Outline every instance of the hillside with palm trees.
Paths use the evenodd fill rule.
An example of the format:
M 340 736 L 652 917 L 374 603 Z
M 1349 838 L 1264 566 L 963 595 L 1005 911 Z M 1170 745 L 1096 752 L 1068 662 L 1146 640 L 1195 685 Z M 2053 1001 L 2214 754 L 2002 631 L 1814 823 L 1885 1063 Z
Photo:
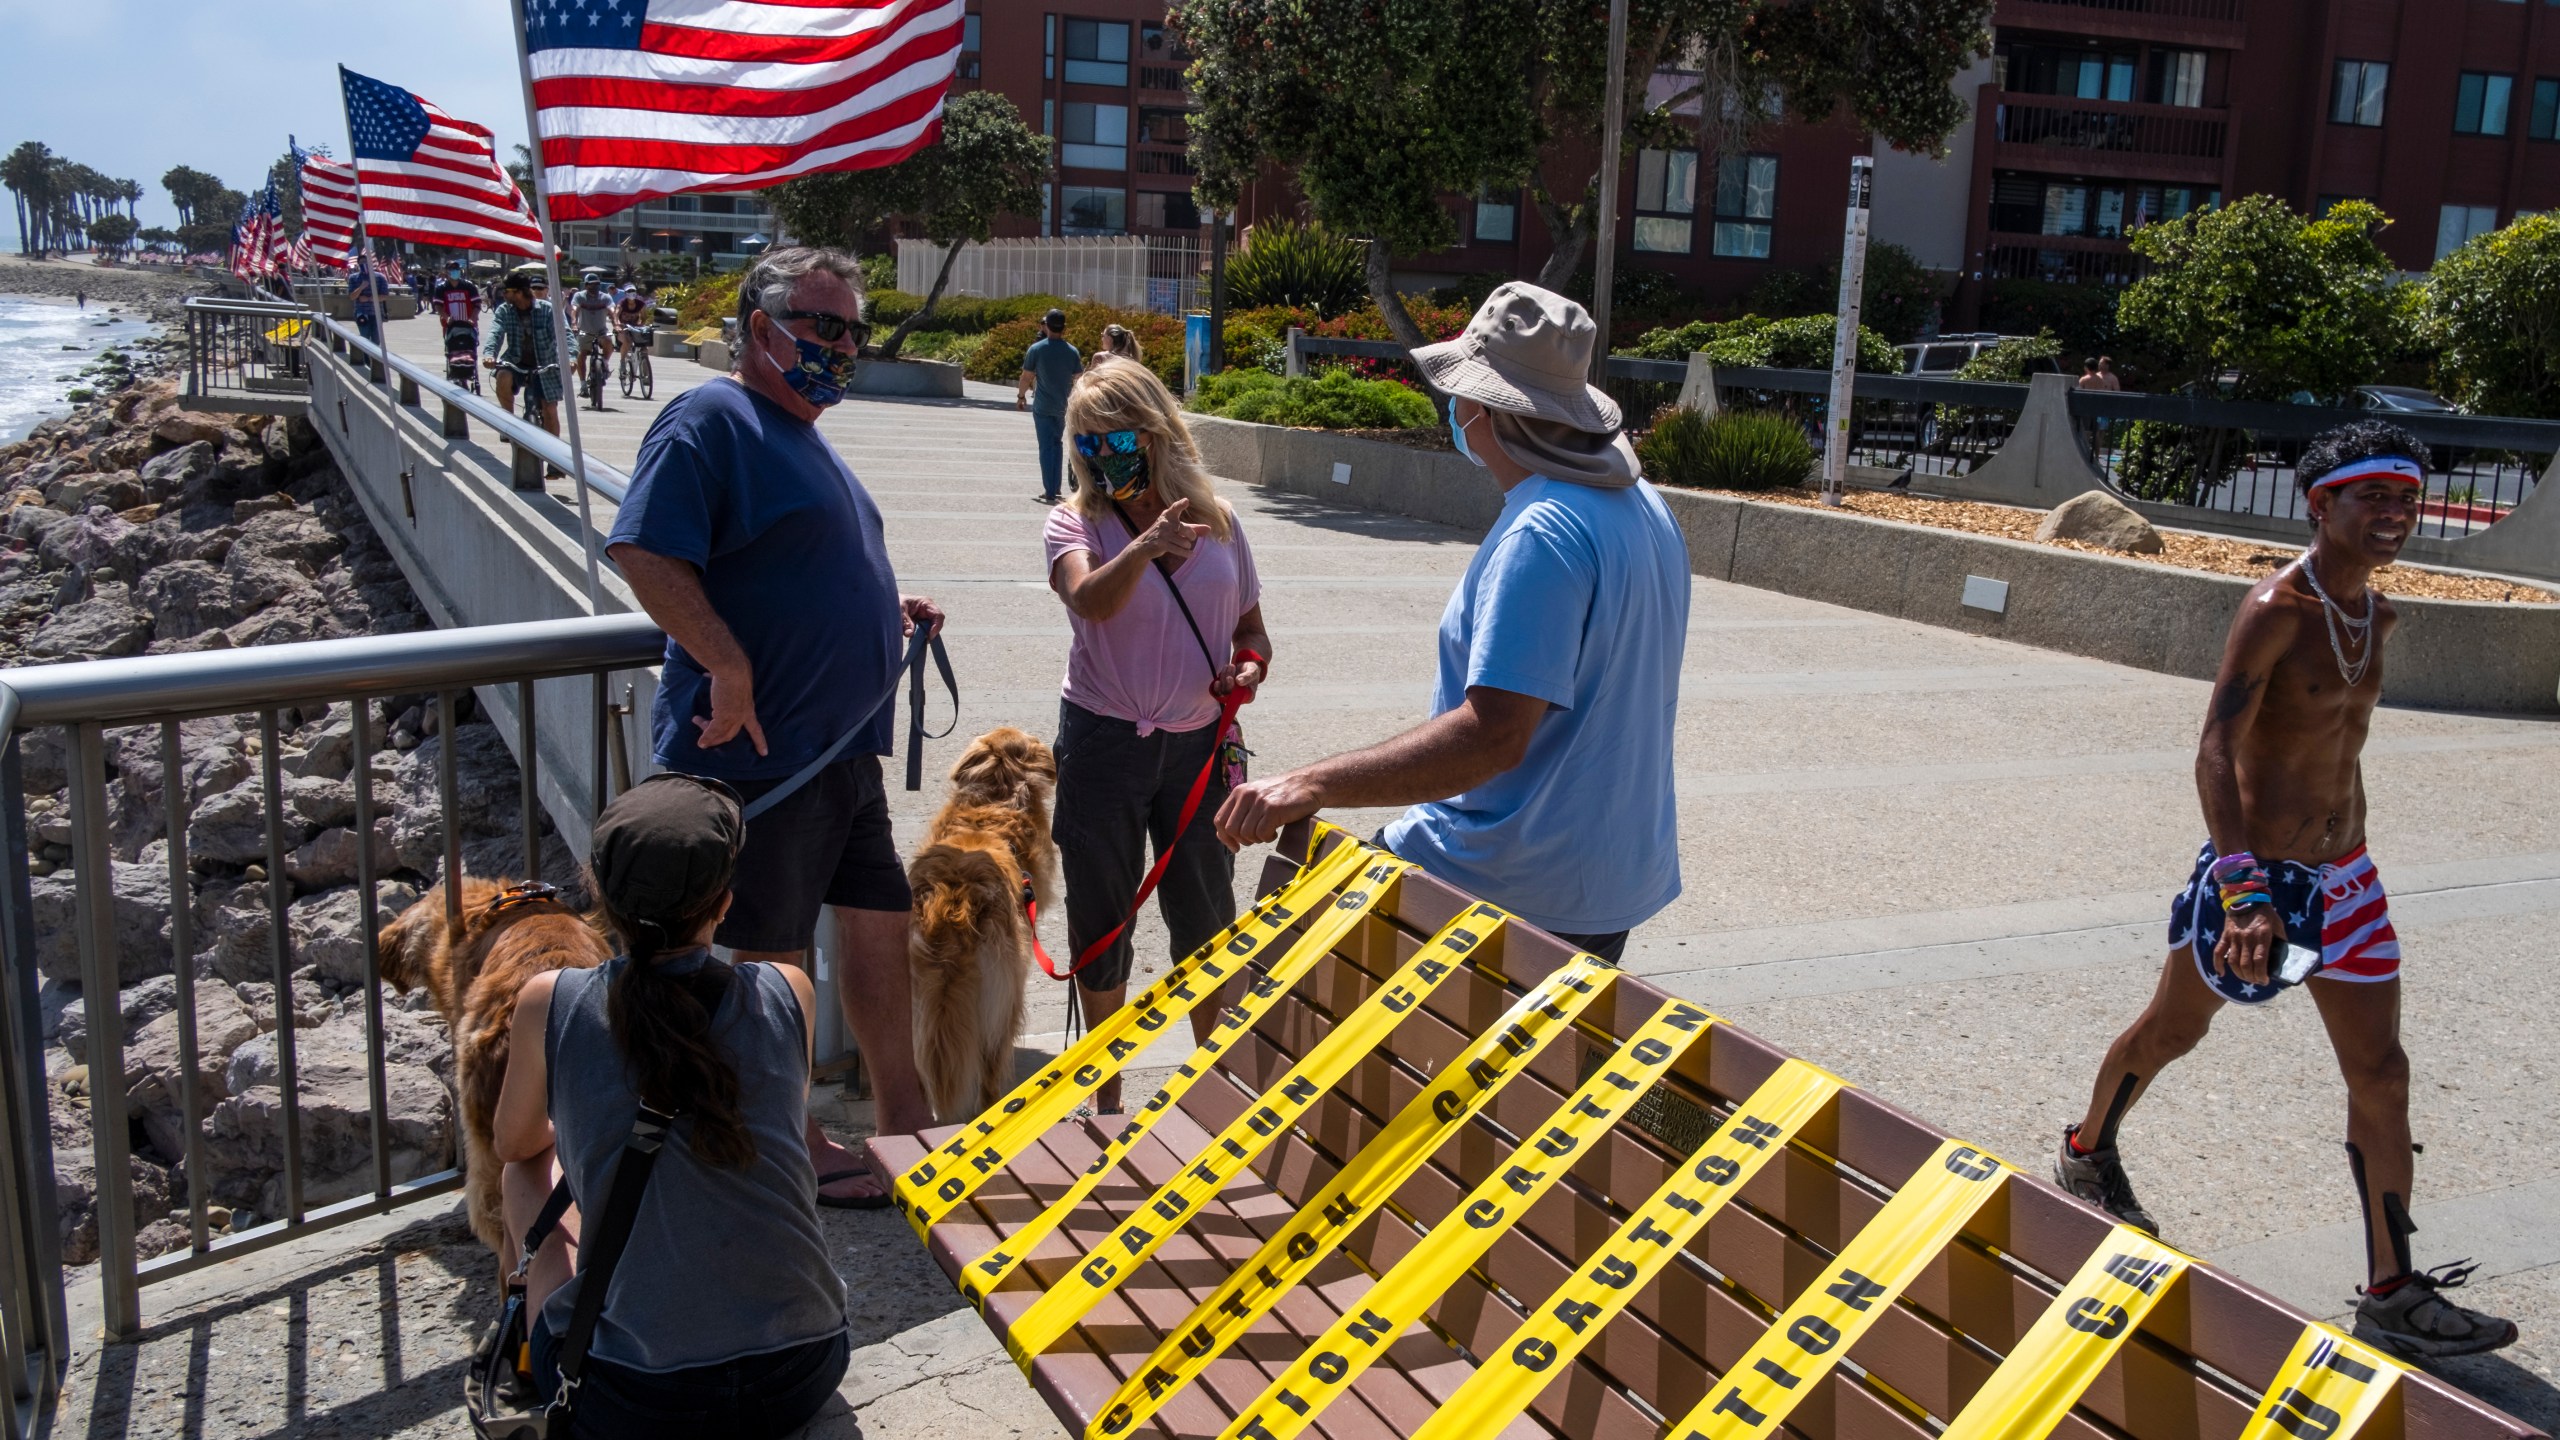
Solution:
M 108 176 L 94 168 L 55 154 L 41 142 L 26 140 L 0 159 L 0 183 L 12 193 L 22 254 L 34 256 L 83 249 L 111 239 L 117 247 L 131 238 L 138 215 L 134 208 L 147 192 L 139 181 Z M 126 223 L 107 226 L 104 235 L 91 235 L 100 222 L 112 215 Z

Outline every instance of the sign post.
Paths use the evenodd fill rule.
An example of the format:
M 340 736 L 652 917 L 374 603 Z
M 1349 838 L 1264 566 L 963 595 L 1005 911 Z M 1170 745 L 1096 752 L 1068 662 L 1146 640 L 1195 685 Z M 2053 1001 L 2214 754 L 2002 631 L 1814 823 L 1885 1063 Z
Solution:
M 1854 381 L 1863 274 L 1868 239 L 1872 180 L 1872 158 L 1864 155 L 1853 157 L 1845 226 L 1831 384 L 1826 412 L 1826 435 L 1821 492 L 1823 504 L 1836 507 L 1842 503 L 1850 439 Z

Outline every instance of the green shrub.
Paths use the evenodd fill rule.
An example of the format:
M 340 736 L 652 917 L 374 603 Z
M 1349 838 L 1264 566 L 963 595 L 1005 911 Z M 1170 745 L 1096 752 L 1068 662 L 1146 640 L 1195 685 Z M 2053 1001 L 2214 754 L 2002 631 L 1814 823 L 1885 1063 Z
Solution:
M 2252 447 L 2247 432 L 2209 427 L 2193 427 L 2166 422 L 2138 421 L 2127 426 L 2119 450 L 2114 483 L 2133 498 L 2160 503 L 2194 505 L 2237 471 Z
M 1754 315 L 1731 321 L 1701 321 L 1649 331 L 1625 352 L 1642 358 L 1684 360 L 1693 352 L 1703 352 L 1717 365 L 1812 369 L 1829 369 L 1837 318 L 1824 314 L 1773 320 Z M 1859 328 L 1857 370 L 1869 373 L 1900 373 L 1900 353 L 1885 337 L 1862 324 Z
M 1136 334 L 1147 367 L 1178 394 L 1184 382 L 1183 323 L 1175 317 L 1144 311 L 1125 311 L 1097 305 L 1075 304 L 1064 306 L 1068 319 L 1066 339 L 1088 358 L 1096 352 L 1103 327 L 1117 322 Z M 1039 300 L 1040 304 L 1025 317 L 1004 319 L 985 329 L 966 363 L 967 378 L 992 383 L 1012 383 L 1019 375 L 1025 354 L 1041 333 L 1040 318 L 1051 305 L 1050 297 L 1016 297 L 989 305 L 1019 308 L 1026 301 Z
M 1225 263 L 1228 304 L 1247 309 L 1282 306 L 1310 309 L 1327 318 L 1352 310 L 1367 300 L 1365 253 L 1362 243 L 1330 233 L 1319 225 L 1302 225 L 1286 220 L 1261 221 L 1252 227 L 1247 245 Z
M 897 264 L 894 255 L 886 251 L 875 251 L 861 255 L 858 262 L 864 277 L 865 291 L 894 289 L 896 282 Z
M 993 299 L 945 294 L 927 321 L 934 330 L 960 334 L 977 334 L 1009 321 L 1039 318 L 1052 308 L 1064 308 L 1064 302 L 1055 296 L 1037 294 Z M 866 317 L 881 330 L 896 326 L 922 309 L 923 297 L 906 292 L 883 288 L 866 294 Z
M 1356 429 L 1428 428 L 1439 424 L 1438 412 L 1429 398 L 1395 381 L 1360 379 L 1346 370 L 1335 369 L 1312 376 L 1285 379 L 1257 370 L 1232 370 L 1204 378 L 1192 406 L 1200 412 L 1248 422 L 1301 428 Z
M 1286 333 L 1291 326 L 1312 330 L 1323 319 L 1314 310 L 1301 307 L 1268 306 L 1239 310 L 1231 309 L 1224 321 L 1225 368 L 1260 369 L 1277 376 L 1284 369 Z
M 724 275 L 709 275 L 697 281 L 664 287 L 656 294 L 656 304 L 676 309 L 679 328 L 688 333 L 706 326 L 715 326 L 735 313 L 737 294 L 743 271 Z
M 934 360 L 965 365 L 984 341 L 984 334 L 963 334 L 941 329 L 913 331 L 902 346 L 901 353 L 902 358 Z
M 1768 490 L 1798 487 L 1812 470 L 1818 456 L 1796 421 L 1769 412 L 1725 411 L 1710 419 L 1691 409 L 1675 408 L 1664 411 L 1636 449 L 1647 478 L 1659 483 L 1727 490 Z

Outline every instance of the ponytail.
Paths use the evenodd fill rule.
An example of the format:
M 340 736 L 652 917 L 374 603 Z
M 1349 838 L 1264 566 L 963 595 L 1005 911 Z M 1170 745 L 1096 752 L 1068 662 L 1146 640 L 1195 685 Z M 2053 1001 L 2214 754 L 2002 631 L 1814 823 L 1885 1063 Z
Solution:
M 696 1158 L 718 1169 L 743 1169 L 757 1158 L 757 1150 L 740 1109 L 740 1082 L 736 1066 L 711 1039 L 711 1021 L 735 974 L 730 965 L 714 963 L 682 976 L 667 973 L 656 961 L 676 938 L 695 935 L 714 918 L 723 895 L 700 914 L 665 921 L 625 915 L 605 904 L 606 920 L 625 943 L 627 957 L 608 993 L 608 1021 L 642 1103 L 691 1118 L 689 1145 Z

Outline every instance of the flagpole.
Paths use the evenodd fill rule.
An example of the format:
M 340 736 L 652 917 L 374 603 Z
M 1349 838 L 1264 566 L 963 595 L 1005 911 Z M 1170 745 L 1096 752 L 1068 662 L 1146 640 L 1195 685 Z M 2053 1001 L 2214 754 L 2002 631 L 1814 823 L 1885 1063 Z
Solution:
M 365 209 L 351 111 L 346 101 L 348 69 L 340 64 L 342 111 L 349 142 L 349 179 L 354 193 L 355 211 L 349 273 L 352 280 L 372 275 L 369 265 L 371 255 L 369 239 L 365 226 Z M 376 341 L 380 354 L 382 383 L 396 398 L 397 382 L 389 362 L 389 350 L 381 306 L 376 304 Z M 353 289 L 350 285 L 351 319 L 354 320 Z
M 557 228 L 552 218 L 530 59 L 528 25 L 524 0 L 510 0 L 525 110 L 537 219 L 542 236 L 554 309 L 553 326 L 563 381 L 567 429 L 579 515 L 589 613 L 601 614 L 600 567 L 581 432 L 574 356 L 570 348 L 569 328 L 564 320 L 570 295 L 564 287 Z

